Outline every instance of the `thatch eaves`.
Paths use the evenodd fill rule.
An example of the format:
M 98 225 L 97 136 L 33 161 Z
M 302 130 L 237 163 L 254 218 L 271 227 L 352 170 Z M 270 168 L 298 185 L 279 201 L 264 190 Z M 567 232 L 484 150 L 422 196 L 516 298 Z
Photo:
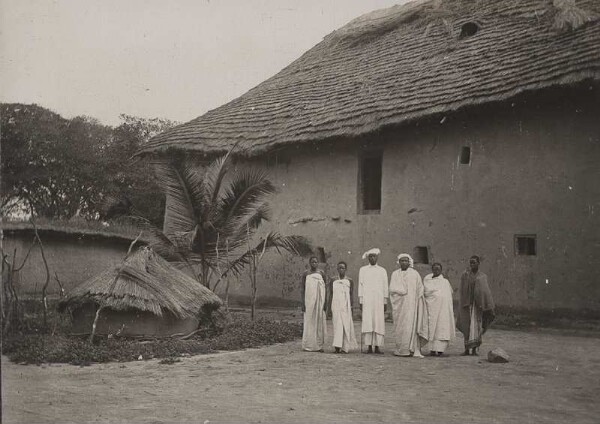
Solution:
M 91 302 L 115 310 L 129 310 L 134 309 L 150 312 L 158 316 L 162 316 L 164 312 L 168 312 L 181 319 L 196 317 L 204 309 L 216 309 L 223 303 L 218 296 L 191 277 L 171 265 L 150 249 L 143 247 L 130 256 L 125 262 L 124 266 L 119 265 L 87 280 L 72 290 L 59 304 L 59 310 L 74 309 L 81 305 Z
M 473 105 L 505 100 L 524 92 L 600 79 L 600 2 L 596 0 L 434 0 L 414 2 L 373 12 L 360 17 L 336 31 L 280 72 L 238 98 L 191 121 L 173 128 L 155 137 L 141 150 L 140 154 L 165 151 L 173 149 L 216 154 L 223 152 L 237 142 L 246 147 L 249 155 L 260 154 L 283 145 L 364 135 L 384 128 Z

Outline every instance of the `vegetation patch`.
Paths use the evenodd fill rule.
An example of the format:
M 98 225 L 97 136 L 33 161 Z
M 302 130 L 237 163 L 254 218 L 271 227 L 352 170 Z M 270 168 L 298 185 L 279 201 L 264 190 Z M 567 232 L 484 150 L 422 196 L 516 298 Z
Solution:
M 177 362 L 176 358 L 213 352 L 237 350 L 291 341 L 302 336 L 302 326 L 297 323 L 282 322 L 261 318 L 251 321 L 242 316 L 232 315 L 231 320 L 222 328 L 200 333 L 187 340 L 173 339 L 136 340 L 113 337 L 98 338 L 94 344 L 89 343 L 88 339 L 58 334 L 22 334 L 9 337 L 3 341 L 3 352 L 14 362 L 25 364 L 56 363 L 67 363 L 84 366 L 92 363 L 117 362 L 162 358 L 165 365 Z

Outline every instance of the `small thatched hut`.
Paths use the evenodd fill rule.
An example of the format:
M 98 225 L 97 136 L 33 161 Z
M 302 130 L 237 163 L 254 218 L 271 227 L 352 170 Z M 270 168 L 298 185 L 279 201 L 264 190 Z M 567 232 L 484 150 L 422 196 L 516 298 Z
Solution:
M 188 334 L 197 329 L 203 317 L 207 317 L 222 304 L 220 298 L 193 278 L 175 268 L 150 249 L 143 247 L 127 258 L 123 266 L 116 266 L 84 282 L 71 291 L 59 305 L 59 311 L 70 310 L 73 320 L 73 334 L 90 334 L 98 308 L 103 308 L 97 320 L 96 334 L 118 334 L 124 336 L 141 336 L 164 337 L 179 334 Z

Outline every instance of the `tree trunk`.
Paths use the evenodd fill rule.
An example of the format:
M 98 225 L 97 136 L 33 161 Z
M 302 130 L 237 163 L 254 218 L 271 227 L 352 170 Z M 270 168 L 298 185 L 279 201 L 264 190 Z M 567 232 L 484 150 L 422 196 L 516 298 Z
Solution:
M 91 332 L 89 340 L 90 344 L 94 342 L 93 341 L 95 336 L 98 320 L 100 315 L 100 313 L 104 307 L 100 305 L 96 312 L 94 320 L 92 326 L 92 332 Z
M 255 321 L 255 315 L 256 295 L 257 289 L 256 278 L 257 274 L 256 269 L 257 264 L 256 261 L 256 257 L 254 254 L 252 260 L 251 272 L 252 276 L 251 277 L 251 320 Z

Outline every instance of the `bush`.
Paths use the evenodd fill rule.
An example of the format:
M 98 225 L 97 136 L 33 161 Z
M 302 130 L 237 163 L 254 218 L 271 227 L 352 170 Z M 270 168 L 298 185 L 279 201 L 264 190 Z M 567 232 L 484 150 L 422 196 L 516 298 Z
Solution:
M 133 361 L 138 359 L 165 358 L 164 363 L 173 363 L 177 357 L 207 353 L 222 350 L 236 350 L 291 341 L 301 336 L 303 327 L 299 324 L 279 322 L 262 318 L 253 322 L 238 316 L 232 316 L 230 320 L 224 320 L 221 328 L 200 332 L 195 336 L 187 340 L 169 339 L 158 339 L 143 341 L 121 338 L 97 338 L 96 344 L 90 344 L 86 338 L 44 334 L 21 334 L 4 340 L 3 352 L 14 362 L 32 364 L 49 363 L 69 363 L 79 365 L 87 365 L 93 362 Z

